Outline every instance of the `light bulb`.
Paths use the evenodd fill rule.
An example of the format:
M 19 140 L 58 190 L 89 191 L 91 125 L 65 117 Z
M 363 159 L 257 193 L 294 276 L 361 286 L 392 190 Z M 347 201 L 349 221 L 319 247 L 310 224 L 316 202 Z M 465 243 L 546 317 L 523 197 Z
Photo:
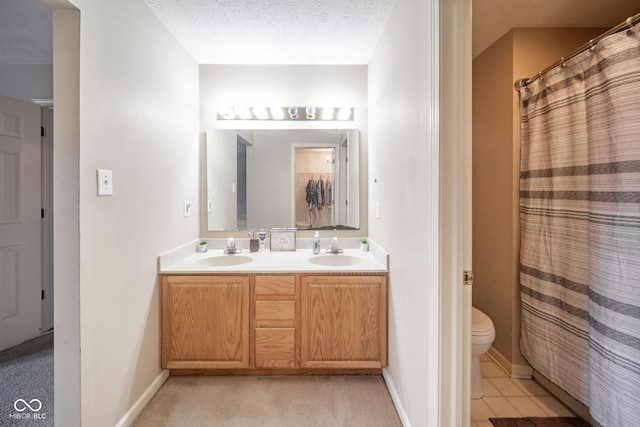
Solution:
M 351 116 L 351 108 L 349 107 L 341 107 L 338 114 L 338 120 L 349 120 Z
M 334 108 L 332 107 L 323 107 L 322 110 L 322 114 L 321 116 L 322 120 L 332 120 L 333 118 L 334 112 Z
M 306 117 L 311 120 L 315 119 L 316 108 L 313 106 L 307 106 L 306 109 Z
M 241 119 L 246 120 L 251 118 L 251 113 L 248 107 L 242 106 L 238 106 L 240 107 L 234 107 L 234 110 L 237 116 Z
M 268 113 L 266 108 L 264 107 L 253 107 L 253 112 L 256 118 L 260 120 L 264 120 L 268 119 Z
M 235 114 L 233 108 L 232 108 L 228 106 L 220 106 L 217 108 L 217 112 L 219 116 L 227 120 L 231 120 L 231 119 L 235 118 Z
M 282 107 L 270 107 L 270 112 L 273 119 L 280 120 L 284 119 L 284 112 Z

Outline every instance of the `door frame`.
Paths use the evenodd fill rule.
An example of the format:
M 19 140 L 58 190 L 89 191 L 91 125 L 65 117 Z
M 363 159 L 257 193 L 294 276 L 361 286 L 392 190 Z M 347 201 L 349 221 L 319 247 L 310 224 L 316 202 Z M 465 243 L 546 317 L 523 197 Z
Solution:
M 440 154 L 440 265 L 441 269 L 440 284 L 440 340 L 439 363 L 440 382 L 439 387 L 439 425 L 468 427 L 470 423 L 471 335 L 471 286 L 465 285 L 462 272 L 472 269 L 472 192 L 471 178 L 472 172 L 472 140 L 471 133 L 472 107 L 471 88 L 472 77 L 471 0 L 439 0 L 440 36 L 439 52 L 440 60 L 439 128 Z
M 53 319 L 54 307 L 53 266 L 53 100 L 50 104 L 41 107 L 41 125 L 42 129 L 41 144 L 41 194 L 42 220 L 41 224 L 42 232 L 41 256 L 42 264 L 42 289 L 43 293 L 42 304 L 41 332 L 43 333 L 53 329 L 54 325 Z M 41 102 L 36 102 L 41 106 Z
M 296 169 L 296 149 L 317 149 L 334 149 L 336 153 L 340 153 L 340 143 L 316 143 L 312 144 L 292 143 L 291 146 L 291 197 L 291 209 L 290 226 L 296 228 L 296 186 L 297 182 Z M 343 172 L 340 166 L 340 162 L 336 161 L 335 166 L 334 181 L 337 182 L 344 177 L 340 176 Z M 346 194 L 342 195 L 340 190 L 338 193 L 338 197 L 334 197 L 335 204 L 343 203 L 346 196 Z M 332 214 L 333 222 L 339 221 L 334 210 Z
M 80 99 L 80 11 L 67 0 L 40 0 L 52 10 L 53 32 L 53 50 L 54 88 L 56 111 L 54 118 L 54 138 L 56 142 L 53 152 L 53 252 L 55 256 L 53 262 L 53 277 L 55 289 L 54 302 L 54 323 L 56 331 L 54 335 L 54 394 L 65 398 L 55 399 L 56 422 L 61 425 L 78 426 L 82 423 L 81 395 L 80 310 L 80 249 L 79 217 Z

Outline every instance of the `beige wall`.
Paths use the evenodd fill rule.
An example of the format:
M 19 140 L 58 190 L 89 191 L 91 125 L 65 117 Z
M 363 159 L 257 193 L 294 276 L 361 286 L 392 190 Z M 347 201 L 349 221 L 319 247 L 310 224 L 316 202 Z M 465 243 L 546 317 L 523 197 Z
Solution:
M 496 337 L 493 346 L 510 364 L 526 364 L 519 351 L 520 320 L 519 269 L 519 225 L 518 210 L 520 137 L 518 96 L 513 87 L 514 81 L 522 77 L 531 77 L 597 35 L 605 29 L 529 29 L 521 28 L 509 31 L 473 61 L 473 269 L 475 277 L 473 292 L 473 305 L 483 311 L 492 318 L 496 329 Z
M 198 66 L 144 3 L 119 0 L 104 2 L 75 0 L 79 13 L 69 16 L 54 14 L 54 87 L 55 107 L 54 182 L 55 356 L 56 425 L 112 426 L 131 421 L 136 404 L 152 385 L 161 382 L 164 374 L 160 366 L 160 289 L 157 271 L 157 256 L 198 237 L 198 216 L 183 217 L 183 200 L 191 196 L 197 204 L 198 182 Z M 95 172 L 98 168 L 113 170 L 113 196 L 97 197 Z M 79 24 L 79 38 L 63 37 Z
M 511 117 L 513 109 L 512 95 L 513 65 L 513 31 L 509 31 L 473 61 L 473 269 L 475 277 L 473 291 L 473 305 L 488 314 L 492 319 L 496 328 L 496 337 L 493 346 L 511 361 L 511 321 L 514 309 L 511 296 L 515 293 L 514 281 L 517 276 L 517 265 L 514 256 L 518 254 L 512 207 L 518 203 L 512 189 L 517 185 L 512 170 L 514 151 Z

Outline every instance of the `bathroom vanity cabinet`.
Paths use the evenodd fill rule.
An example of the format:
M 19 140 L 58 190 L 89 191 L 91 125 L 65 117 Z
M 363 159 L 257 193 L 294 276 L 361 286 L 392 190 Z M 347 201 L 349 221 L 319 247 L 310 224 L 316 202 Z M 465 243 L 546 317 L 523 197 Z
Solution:
M 268 274 L 252 273 L 222 275 L 162 275 L 162 367 L 171 369 L 172 374 L 208 374 L 351 373 L 378 373 L 387 363 L 387 273 Z

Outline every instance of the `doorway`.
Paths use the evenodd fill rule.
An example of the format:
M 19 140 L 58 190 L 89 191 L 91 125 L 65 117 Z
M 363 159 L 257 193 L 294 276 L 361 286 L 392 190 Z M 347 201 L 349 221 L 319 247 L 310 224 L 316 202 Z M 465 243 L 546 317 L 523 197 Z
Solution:
M 239 135 L 237 137 L 237 179 L 236 177 L 237 185 L 237 230 L 243 230 L 247 229 L 247 146 L 249 143 Z
M 41 244 L 44 239 L 49 243 L 52 239 L 43 223 L 43 183 L 52 181 L 46 175 L 51 169 L 44 164 L 45 151 L 51 145 L 41 143 L 41 108 L 35 104 L 0 96 L 0 242 L 0 293 L 4 296 L 0 300 L 0 351 L 9 348 L 31 339 L 52 328 L 53 305 L 49 295 L 51 281 L 49 271 L 45 269 L 42 262 L 51 253 Z M 53 116 L 51 111 L 46 116 Z
M 337 147 L 315 147 L 311 148 L 299 147 L 294 147 L 295 153 L 294 159 L 295 165 L 295 202 L 294 206 L 295 212 L 295 227 L 301 229 L 319 229 L 335 226 L 336 222 L 334 204 L 336 197 L 336 155 Z

